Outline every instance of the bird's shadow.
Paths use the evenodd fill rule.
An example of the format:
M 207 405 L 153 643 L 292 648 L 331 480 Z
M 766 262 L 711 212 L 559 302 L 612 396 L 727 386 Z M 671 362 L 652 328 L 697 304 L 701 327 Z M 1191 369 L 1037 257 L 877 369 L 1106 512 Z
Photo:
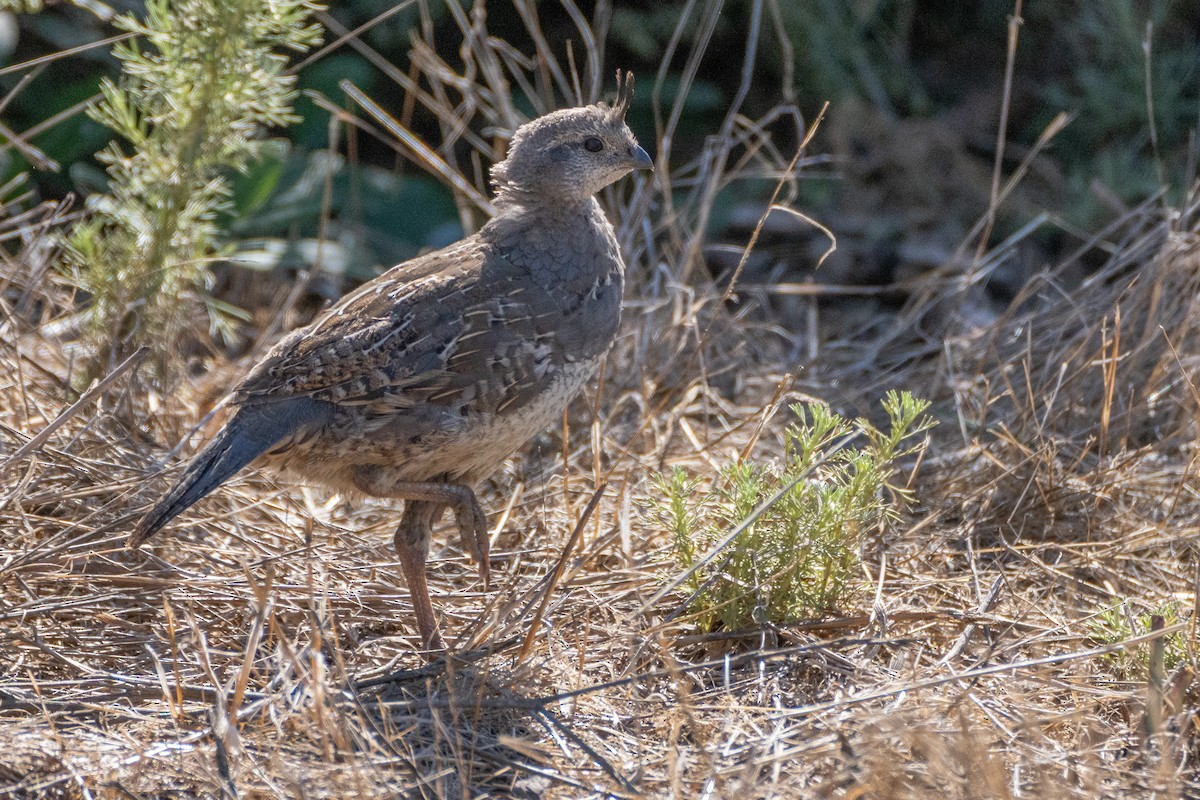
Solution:
M 569 755 L 571 761 L 592 760 L 595 771 L 606 773 L 618 791 L 637 793 L 632 784 L 554 712 L 554 697 L 532 697 L 519 689 L 522 673 L 511 670 L 511 660 L 497 654 L 505 648 L 502 643 L 483 650 L 453 653 L 422 666 L 350 683 L 341 695 L 346 712 L 357 715 L 365 746 L 386 751 L 406 765 L 416 779 L 413 796 L 500 796 L 537 799 L 557 784 L 577 790 L 595 790 L 571 775 L 562 774 L 555 766 L 556 758 Z

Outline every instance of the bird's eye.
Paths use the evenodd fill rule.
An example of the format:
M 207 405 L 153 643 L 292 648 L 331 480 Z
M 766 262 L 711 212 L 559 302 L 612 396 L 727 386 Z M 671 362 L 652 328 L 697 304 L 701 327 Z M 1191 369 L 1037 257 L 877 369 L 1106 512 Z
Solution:
M 597 137 L 589 137 L 584 141 L 583 145 L 586 150 L 593 153 L 600 152 L 605 147 L 601 139 Z

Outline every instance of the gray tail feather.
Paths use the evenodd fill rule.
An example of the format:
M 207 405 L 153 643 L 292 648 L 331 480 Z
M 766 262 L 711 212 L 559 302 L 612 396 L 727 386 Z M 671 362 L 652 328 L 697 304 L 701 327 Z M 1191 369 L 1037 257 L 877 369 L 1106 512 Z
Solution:
M 208 494 L 241 469 L 280 441 L 302 428 L 320 424 L 327 421 L 334 408 L 330 404 L 308 398 L 293 398 L 282 401 L 244 405 L 207 446 L 193 458 L 178 481 L 139 522 L 129 540 L 129 546 L 137 547 L 179 514 Z

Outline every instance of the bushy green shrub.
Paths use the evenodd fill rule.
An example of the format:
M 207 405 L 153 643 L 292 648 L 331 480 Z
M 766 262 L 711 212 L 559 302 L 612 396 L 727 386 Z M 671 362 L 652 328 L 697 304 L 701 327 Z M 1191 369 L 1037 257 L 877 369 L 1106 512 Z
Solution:
M 1051 24 L 1068 71 L 1045 84 L 1040 91 L 1049 112 L 1060 109 L 1071 110 L 1076 116 L 1054 145 L 1054 153 L 1064 163 L 1072 196 L 1063 205 L 1065 217 L 1087 227 L 1110 215 L 1093 189 L 1097 180 L 1123 202 L 1133 205 L 1166 188 L 1168 203 L 1179 206 L 1195 178 L 1190 169 L 1200 92 L 1200 36 L 1187 21 L 1195 8 L 1175 0 L 1159 0 L 1135 5 L 1122 0 L 1093 0 L 1072 10 L 1070 25 L 1062 25 L 1058 9 L 1038 8 L 1032 11 L 1035 24 Z
M 929 403 L 893 391 L 882 404 L 889 418 L 888 431 L 878 429 L 865 420 L 848 421 L 820 404 L 792 406 L 798 420 L 787 429 L 783 462 L 777 465 L 740 461 L 727 466 L 709 488 L 680 468 L 658 477 L 660 518 L 673 535 L 674 555 L 684 571 L 693 569 L 736 528 L 741 528 L 722 552 L 692 573 L 684 585 L 691 594 L 691 611 L 702 629 L 735 629 L 799 620 L 837 609 L 850 600 L 860 585 L 860 549 L 863 535 L 894 518 L 899 508 L 911 501 L 910 491 L 891 485 L 899 459 L 925 447 L 924 434 L 934 423 L 925 413 Z M 778 498 L 749 523 L 754 511 L 778 494 Z
M 1123 601 L 1101 611 L 1091 623 L 1091 638 L 1099 644 L 1116 644 L 1151 632 L 1152 617 L 1157 616 L 1162 618 L 1164 625 L 1173 625 L 1183 618 L 1180 603 L 1172 601 L 1165 603 L 1147 613 L 1135 613 L 1128 601 Z M 1144 643 L 1139 646 L 1120 649 L 1106 655 L 1105 660 L 1110 664 L 1121 679 L 1143 681 L 1148 677 L 1150 666 L 1150 644 Z M 1181 631 L 1163 637 L 1163 668 L 1173 670 L 1189 658 L 1186 635 Z
M 101 98 L 88 113 L 127 141 L 128 149 L 114 143 L 99 156 L 109 171 L 108 194 L 90 197 L 88 213 L 67 237 L 66 267 L 88 300 L 89 333 L 99 355 L 99 368 L 144 343 L 153 345 L 163 365 L 178 348 L 176 339 L 199 303 L 209 303 L 211 321 L 222 318 L 206 293 L 192 291 L 206 282 L 217 233 L 215 217 L 228 201 L 227 171 L 241 168 L 255 156 L 263 129 L 292 122 L 293 78 L 282 74 L 287 60 L 278 50 L 303 50 L 319 40 L 320 30 L 308 21 L 312 5 L 302 0 L 149 0 L 144 20 L 125 15 L 116 24 L 136 36 L 113 50 L 124 67 L 119 82 L 102 81 Z

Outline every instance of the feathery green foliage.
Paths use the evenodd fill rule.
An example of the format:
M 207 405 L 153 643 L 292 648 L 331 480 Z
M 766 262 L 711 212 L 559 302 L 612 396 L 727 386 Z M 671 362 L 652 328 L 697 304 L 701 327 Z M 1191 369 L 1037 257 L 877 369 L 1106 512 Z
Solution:
M 835 609 L 850 599 L 857 590 L 861 536 L 896 516 L 898 508 L 911 501 L 910 491 L 889 485 L 899 459 L 925 447 L 924 433 L 935 423 L 925 413 L 929 404 L 904 393 L 889 392 L 883 404 L 891 424 L 885 433 L 864 420 L 848 421 L 819 404 L 792 406 L 798 419 L 787 431 L 783 464 L 773 466 L 744 461 L 728 464 L 709 490 L 701 489 L 701 480 L 680 469 L 658 477 L 660 517 L 672 534 L 675 558 L 683 569 L 691 569 L 736 526 L 741 525 L 757 507 L 787 486 L 782 496 L 732 540 L 725 551 L 692 575 L 685 587 L 691 593 L 697 621 L 702 628 L 734 630 L 807 618 Z M 856 431 L 866 445 L 831 450 L 838 441 Z
M 103 81 L 101 99 L 89 113 L 128 141 L 128 150 L 115 144 L 100 155 L 110 174 L 109 194 L 91 200 L 89 214 L 67 237 L 67 266 L 89 299 L 89 331 L 101 367 L 145 342 L 155 346 L 161 367 L 168 364 L 178 337 L 198 303 L 207 302 L 214 326 L 221 324 L 217 307 L 194 290 L 205 283 L 217 236 L 215 217 L 228 201 L 227 170 L 243 168 L 255 155 L 263 128 L 292 122 L 293 77 L 281 74 L 287 60 L 280 50 L 304 50 L 320 40 L 320 29 L 308 22 L 314 5 L 304 0 L 149 0 L 144 20 L 121 16 L 118 26 L 138 35 L 113 51 L 124 64 L 120 82 Z
M 1097 180 L 1130 206 L 1162 189 L 1167 189 L 1167 202 L 1179 207 L 1194 179 L 1194 138 L 1200 93 L 1200 35 L 1185 20 L 1195 10 L 1176 0 L 1157 0 L 1137 5 L 1120 0 L 1096 0 L 1078 5 L 1070 25 L 1061 26 L 1067 73 L 1040 89 L 1050 108 L 1072 109 L 1077 118 L 1064 131 L 1055 148 L 1065 167 L 1072 194 L 1064 213 L 1077 224 L 1089 225 L 1107 215 L 1093 188 Z M 1039 13 L 1056 14 L 1044 8 Z
M 1152 631 L 1152 616 L 1161 617 L 1165 625 L 1175 624 L 1184 617 L 1179 602 L 1171 601 L 1161 604 L 1151 612 L 1136 614 L 1128 600 L 1116 604 L 1100 612 L 1090 626 L 1092 639 L 1100 644 L 1116 644 Z M 1142 681 L 1147 678 L 1150 668 L 1150 646 L 1144 642 L 1141 646 L 1126 648 L 1109 653 L 1105 658 L 1120 679 Z M 1187 636 L 1181 631 L 1163 637 L 1163 666 L 1168 670 L 1172 670 L 1189 659 Z

